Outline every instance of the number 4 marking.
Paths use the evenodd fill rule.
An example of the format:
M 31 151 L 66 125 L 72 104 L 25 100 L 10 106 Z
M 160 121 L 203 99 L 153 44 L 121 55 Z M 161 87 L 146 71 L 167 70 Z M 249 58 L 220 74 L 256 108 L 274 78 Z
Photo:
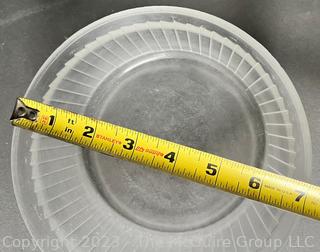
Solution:
M 169 160 L 170 163 L 173 163 L 175 160 L 175 152 L 169 152 L 168 154 L 164 155 L 164 158 Z

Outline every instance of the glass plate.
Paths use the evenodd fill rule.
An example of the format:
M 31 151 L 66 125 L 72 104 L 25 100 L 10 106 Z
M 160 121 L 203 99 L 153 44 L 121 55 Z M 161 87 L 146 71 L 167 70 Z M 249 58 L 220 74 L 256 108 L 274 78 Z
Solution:
M 301 179 L 309 177 L 311 168 L 311 150 L 308 126 L 301 102 L 290 80 L 275 59 L 257 42 L 238 28 L 216 17 L 190 9 L 163 6 L 139 8 L 121 12 L 101 19 L 79 31 L 60 46 L 41 68 L 28 89 L 26 96 L 58 107 L 94 117 L 265 169 L 274 172 Z M 39 245 L 46 251 L 54 249 L 52 241 L 59 241 L 61 249 L 69 251 L 175 251 L 222 251 L 241 251 L 246 244 L 253 251 L 261 249 L 260 243 L 248 245 L 250 240 L 273 241 L 280 238 L 282 245 L 299 217 L 274 208 L 128 162 L 90 151 L 50 138 L 15 128 L 12 147 L 12 168 L 15 191 L 22 215 L 32 235 L 37 239 L 47 237 L 51 242 Z

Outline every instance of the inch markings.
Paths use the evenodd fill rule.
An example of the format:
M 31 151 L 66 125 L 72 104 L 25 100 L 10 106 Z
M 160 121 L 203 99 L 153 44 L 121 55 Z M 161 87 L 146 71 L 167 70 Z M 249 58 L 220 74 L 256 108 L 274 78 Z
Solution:
M 230 160 L 208 153 L 139 132 L 54 107 L 25 98 L 19 98 L 19 102 L 27 108 L 37 111 L 36 119 L 29 119 L 25 117 L 12 118 L 12 125 L 27 129 L 96 151 L 109 155 L 114 156 L 165 171 L 173 175 L 181 176 L 193 181 L 213 187 L 244 197 L 261 202 L 299 214 L 315 219 L 320 221 L 320 187 L 303 182 L 274 173 Z

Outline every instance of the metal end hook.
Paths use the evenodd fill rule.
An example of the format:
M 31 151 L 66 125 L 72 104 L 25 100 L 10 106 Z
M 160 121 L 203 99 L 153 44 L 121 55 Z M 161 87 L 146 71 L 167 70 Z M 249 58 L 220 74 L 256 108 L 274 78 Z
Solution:
M 27 106 L 22 102 L 20 98 L 17 98 L 15 106 L 12 114 L 10 118 L 11 121 L 16 119 L 23 118 L 33 121 L 34 121 L 37 119 L 37 115 L 39 111 L 35 109 L 31 108 Z

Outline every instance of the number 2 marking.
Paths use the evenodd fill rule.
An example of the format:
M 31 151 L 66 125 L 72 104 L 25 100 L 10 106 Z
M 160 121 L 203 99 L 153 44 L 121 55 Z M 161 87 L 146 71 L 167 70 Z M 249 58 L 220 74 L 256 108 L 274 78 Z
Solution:
M 88 130 L 84 132 L 83 135 L 84 136 L 90 138 L 92 138 L 92 135 L 89 134 L 92 134 L 94 132 L 94 128 L 89 126 L 85 126 L 85 130 Z

